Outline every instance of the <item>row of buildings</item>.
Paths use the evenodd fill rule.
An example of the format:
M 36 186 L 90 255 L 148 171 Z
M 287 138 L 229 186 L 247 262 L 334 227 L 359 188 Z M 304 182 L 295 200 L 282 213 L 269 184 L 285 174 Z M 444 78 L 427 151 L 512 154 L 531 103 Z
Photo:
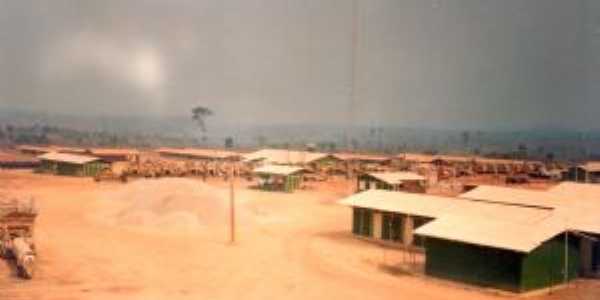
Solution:
M 184 160 L 225 161 L 238 161 L 248 163 L 255 167 L 265 165 L 287 165 L 303 167 L 308 172 L 332 175 L 337 174 L 343 174 L 350 177 L 367 172 L 379 172 L 403 169 L 408 169 L 422 174 L 427 172 L 432 173 L 441 170 L 451 170 L 454 176 L 492 173 L 497 174 L 528 174 L 541 177 L 581 182 L 595 183 L 600 182 L 600 162 L 590 162 L 569 167 L 559 164 L 551 164 L 532 161 L 501 159 L 495 159 L 471 156 L 434 155 L 405 153 L 393 156 L 352 153 L 325 153 L 276 149 L 264 149 L 248 153 L 224 150 L 188 148 L 160 148 L 155 150 L 161 157 Z M 118 161 L 132 161 L 139 160 L 140 152 L 134 149 L 116 149 L 82 148 L 51 146 L 46 147 L 25 145 L 17 148 L 19 152 L 26 155 L 38 156 L 54 152 L 98 158 L 105 163 L 110 163 Z M 12 160 L 6 158 L 2 160 L 6 166 L 32 165 L 25 163 L 18 164 L 16 159 Z
M 457 197 L 444 197 L 425 194 L 373 189 L 361 192 L 344 199 L 339 202 L 352 208 L 352 232 L 359 237 L 395 244 L 409 250 L 421 252 L 425 257 L 425 273 L 431 276 L 516 292 L 523 292 L 552 286 L 582 276 L 600 276 L 600 186 L 574 183 L 563 183 L 549 190 L 541 191 L 493 186 L 480 186 Z

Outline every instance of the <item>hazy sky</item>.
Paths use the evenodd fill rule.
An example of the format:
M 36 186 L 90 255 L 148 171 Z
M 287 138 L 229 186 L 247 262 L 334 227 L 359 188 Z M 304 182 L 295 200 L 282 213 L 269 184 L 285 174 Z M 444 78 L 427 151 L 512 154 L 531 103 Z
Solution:
M 441 127 L 541 127 L 600 128 L 600 0 L 357 0 L 357 48 L 352 48 L 353 6 L 351 0 L 303 0 L 75 1 L 52 1 L 0 0 L 0 107 L 77 114 L 186 114 L 194 104 L 202 104 L 215 110 L 220 119 L 243 123 L 314 122 Z M 352 65 L 355 61 L 355 103 L 351 110 Z

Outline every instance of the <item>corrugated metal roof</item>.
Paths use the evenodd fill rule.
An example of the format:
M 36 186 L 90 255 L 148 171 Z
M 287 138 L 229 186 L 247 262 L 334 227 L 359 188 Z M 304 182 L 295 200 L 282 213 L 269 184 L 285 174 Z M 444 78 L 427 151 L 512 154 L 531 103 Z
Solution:
M 297 165 L 309 163 L 325 158 L 329 156 L 329 154 L 323 153 L 303 151 L 298 151 L 278 149 L 264 149 L 244 155 L 244 159 L 248 161 L 261 160 L 267 163 L 276 164 L 286 164 Z
M 565 203 L 559 207 L 557 213 L 562 214 L 563 218 L 568 219 L 571 229 L 592 233 L 600 233 L 600 185 L 596 184 L 588 184 L 569 182 L 564 182 L 548 190 L 553 193 L 565 198 Z
M 86 150 L 82 148 L 69 147 L 52 145 L 48 146 L 41 146 L 25 145 L 21 145 L 16 148 L 20 151 L 27 151 L 43 153 L 57 152 L 74 153 L 82 154 L 86 152 Z
M 503 221 L 503 220 L 475 217 L 472 216 L 467 219 L 459 216 L 446 217 L 435 220 L 415 230 L 415 234 L 424 236 L 468 243 L 478 245 L 520 252 L 527 253 L 533 250 L 551 238 L 566 231 L 566 227 L 560 222 L 555 222 L 551 218 L 541 221 L 534 226 L 527 224 Z
M 497 158 L 493 158 L 477 157 L 475 160 L 476 163 L 481 164 L 485 164 L 506 165 L 521 165 L 525 163 L 525 161 L 521 160 L 505 159 Z
M 460 198 L 483 201 L 501 203 L 513 205 L 517 205 L 537 207 L 554 208 L 564 203 L 565 201 L 564 197 L 546 191 L 530 190 L 497 186 L 481 185 L 474 189 L 459 196 Z
M 430 163 L 434 161 L 435 157 L 434 155 L 423 154 L 413 153 L 403 153 L 396 156 L 400 159 L 407 161 L 421 163 Z
M 38 146 L 28 145 L 21 145 L 17 147 L 17 150 L 22 151 L 26 151 L 44 153 L 48 153 L 53 151 L 54 150 L 49 147 Z
M 553 209 L 508 205 L 497 203 L 474 201 L 466 199 L 379 190 L 370 190 L 350 196 L 338 203 L 351 206 L 432 218 L 436 219 L 415 232 L 427 236 L 459 241 L 474 244 L 523 252 L 530 251 L 551 237 L 564 231 L 566 227 L 562 217 L 558 217 Z
M 434 160 L 438 160 L 445 161 L 453 163 L 464 163 L 473 162 L 475 161 L 475 157 L 471 156 L 448 155 L 436 155 L 435 157 L 434 155 Z
M 585 162 L 587 163 L 577 166 L 582 169 L 583 169 L 588 172 L 600 172 L 600 162 Z
M 451 206 L 458 201 L 451 198 L 422 194 L 398 192 L 394 192 L 382 190 L 368 190 L 363 192 L 352 195 L 338 202 L 338 203 L 349 206 L 365 208 L 389 212 L 395 212 L 412 215 L 435 218 L 440 216 L 449 211 Z
M 115 148 L 93 148 L 88 151 L 93 155 L 103 155 L 107 156 L 114 155 L 118 156 L 121 155 L 137 155 L 141 152 L 135 149 Z
M 363 161 L 382 162 L 386 161 L 391 160 L 391 158 L 386 156 L 380 155 L 363 154 L 355 153 L 336 153 L 332 154 L 332 156 L 338 159 L 345 161 Z
M 563 182 L 547 190 L 551 193 L 564 197 L 570 201 L 576 200 L 577 204 L 585 204 L 595 206 L 600 208 L 600 184 L 590 184 L 570 182 Z
M 91 156 L 80 155 L 70 154 L 65 153 L 51 152 L 52 153 L 47 153 L 43 155 L 37 156 L 41 160 L 45 160 L 52 161 L 69 163 L 74 164 L 83 164 L 99 160 L 99 158 Z
M 162 154 L 178 155 L 183 156 L 202 158 L 222 159 L 239 157 L 242 155 L 236 152 L 214 149 L 209 149 L 187 148 L 161 148 L 156 151 Z
M 508 220 L 519 223 L 532 224 L 548 217 L 553 213 L 551 209 L 507 205 L 496 203 L 492 203 L 476 201 L 465 199 L 404 192 L 397 192 L 382 190 L 369 190 L 348 197 L 339 202 L 341 204 L 390 212 L 394 212 L 435 218 L 445 216 L 484 217 L 486 218 Z
M 426 178 L 418 174 L 411 172 L 379 172 L 377 173 L 367 173 L 371 176 L 391 185 L 401 184 L 404 181 L 422 181 L 426 180 Z
M 285 176 L 294 174 L 303 171 L 304 169 L 300 167 L 287 166 L 279 165 L 268 165 L 261 167 L 257 168 L 252 172 L 259 174 L 268 174 L 281 175 Z

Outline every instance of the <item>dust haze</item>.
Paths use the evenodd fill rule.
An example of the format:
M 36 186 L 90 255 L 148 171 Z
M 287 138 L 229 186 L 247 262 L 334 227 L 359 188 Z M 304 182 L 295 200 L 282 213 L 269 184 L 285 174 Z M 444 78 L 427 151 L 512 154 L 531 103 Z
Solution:
M 543 128 L 596 129 L 600 127 L 594 120 L 600 109 L 598 83 L 600 72 L 600 6 L 592 0 L 476 1 L 407 0 L 403 1 L 362 1 L 354 8 L 351 1 L 338 0 L 278 1 L 205 0 L 201 1 L 106 1 L 90 2 L 68 1 L 0 1 L 0 37 L 0 103 L 3 110 L 35 111 L 39 113 L 93 116 L 132 116 L 157 117 L 187 115 L 192 105 L 203 104 L 218 112 L 220 121 L 231 124 L 306 124 L 317 123 L 440 128 Z M 353 45 L 353 27 L 358 31 Z

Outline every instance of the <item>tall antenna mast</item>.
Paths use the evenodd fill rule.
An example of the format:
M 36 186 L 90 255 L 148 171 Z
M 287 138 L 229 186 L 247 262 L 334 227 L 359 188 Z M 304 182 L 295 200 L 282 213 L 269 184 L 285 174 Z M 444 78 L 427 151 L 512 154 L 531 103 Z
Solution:
M 353 0 L 352 3 L 352 50 L 351 73 L 351 81 L 347 115 L 347 122 L 350 122 L 344 127 L 346 128 L 345 139 L 346 147 L 348 147 L 348 143 L 350 139 L 349 128 L 354 120 L 356 101 L 356 94 L 357 72 L 358 48 L 358 33 L 359 5 L 358 0 Z

